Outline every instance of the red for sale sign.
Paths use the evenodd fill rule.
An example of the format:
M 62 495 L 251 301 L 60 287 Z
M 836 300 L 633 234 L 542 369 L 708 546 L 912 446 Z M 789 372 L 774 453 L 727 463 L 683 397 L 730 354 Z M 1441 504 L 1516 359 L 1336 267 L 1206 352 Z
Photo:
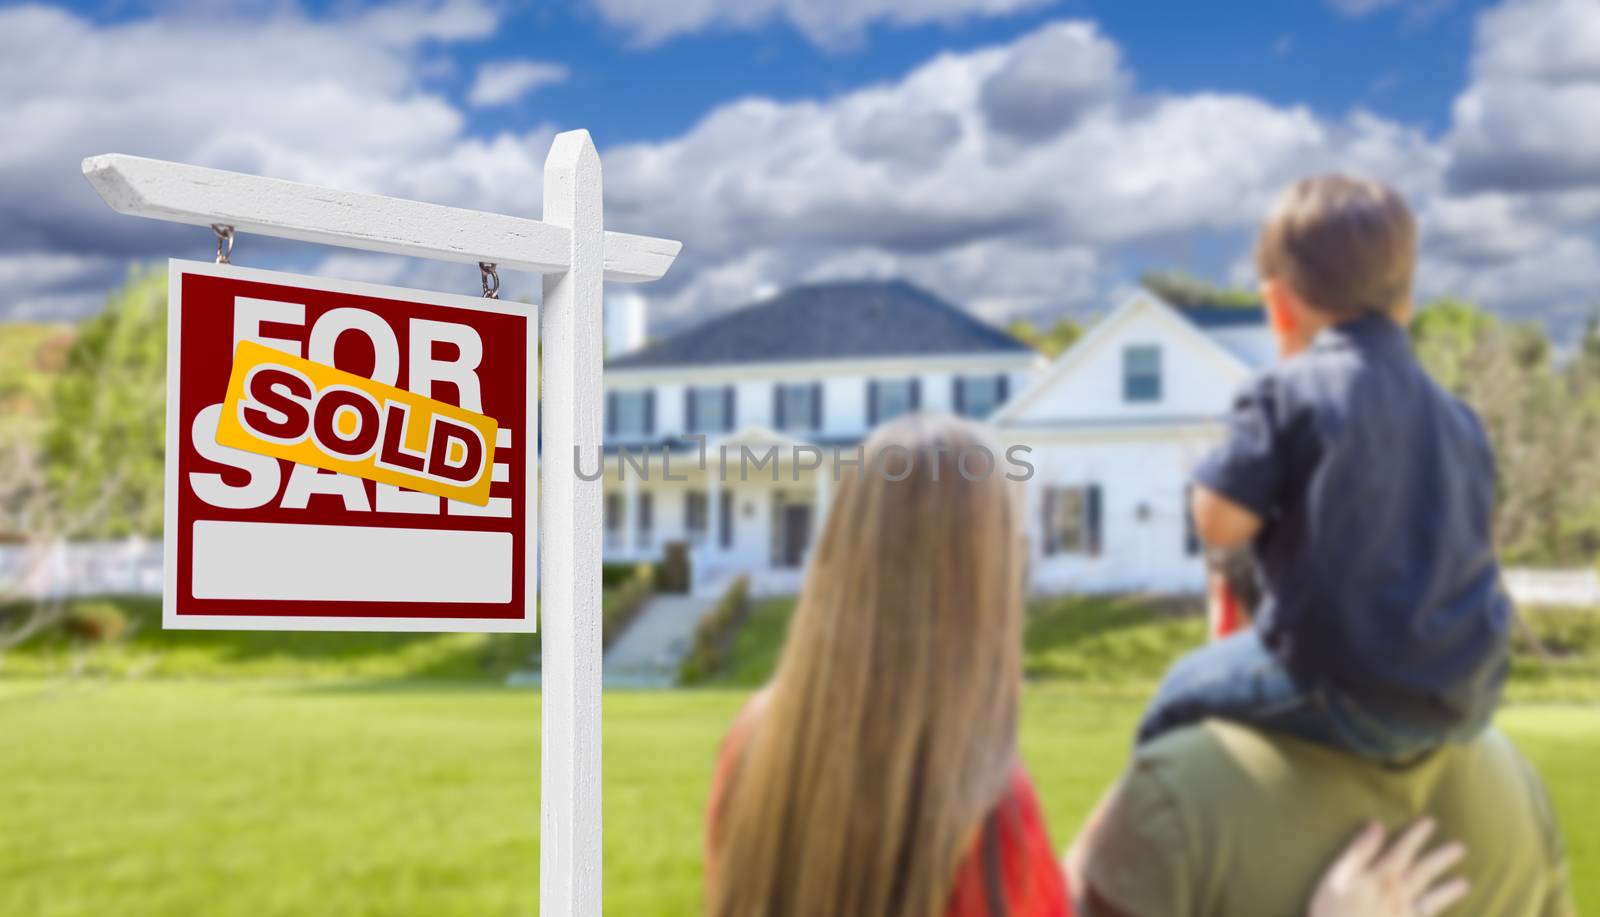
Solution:
M 536 627 L 530 573 L 535 569 L 537 449 L 537 314 L 531 305 L 175 260 L 170 265 L 166 486 L 164 627 L 186 629 L 462 631 L 531 631 Z

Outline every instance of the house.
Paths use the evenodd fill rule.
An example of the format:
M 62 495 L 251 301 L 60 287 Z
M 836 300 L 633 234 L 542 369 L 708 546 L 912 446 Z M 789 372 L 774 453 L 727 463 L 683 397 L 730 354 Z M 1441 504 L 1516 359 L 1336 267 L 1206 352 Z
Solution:
M 792 592 L 799 587 L 812 541 L 824 518 L 836 464 L 849 461 L 873 427 L 907 410 L 947 411 L 990 422 L 1003 446 L 1018 446 L 1035 471 L 1027 486 L 1030 577 L 1038 591 L 1192 590 L 1201 584 L 1202 570 L 1182 502 L 1190 466 L 1221 434 L 1220 420 L 1233 389 L 1272 353 L 1266 331 L 1256 310 L 1174 307 L 1143 291 L 1131 297 L 1054 362 L 967 313 L 903 281 L 806 285 L 609 359 L 606 366 L 605 546 L 607 561 L 658 560 L 668 545 L 682 541 L 690 550 L 696 590 L 712 591 L 738 572 L 748 572 L 760 593 Z

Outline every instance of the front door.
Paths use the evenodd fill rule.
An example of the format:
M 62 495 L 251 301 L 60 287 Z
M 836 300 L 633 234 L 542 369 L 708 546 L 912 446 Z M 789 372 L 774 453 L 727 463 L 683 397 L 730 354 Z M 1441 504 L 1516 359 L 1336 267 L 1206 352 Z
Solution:
M 812 505 L 798 504 L 785 504 L 782 508 L 782 524 L 783 540 L 781 561 L 785 568 L 798 568 L 802 563 L 811 539 Z

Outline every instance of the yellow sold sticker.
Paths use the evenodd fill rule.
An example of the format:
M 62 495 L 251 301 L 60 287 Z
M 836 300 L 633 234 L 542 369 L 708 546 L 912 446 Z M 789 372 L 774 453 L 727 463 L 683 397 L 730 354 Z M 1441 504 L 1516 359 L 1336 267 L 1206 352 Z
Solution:
M 250 341 L 238 342 L 217 434 L 218 444 L 478 505 L 488 504 L 497 426 L 496 419 Z

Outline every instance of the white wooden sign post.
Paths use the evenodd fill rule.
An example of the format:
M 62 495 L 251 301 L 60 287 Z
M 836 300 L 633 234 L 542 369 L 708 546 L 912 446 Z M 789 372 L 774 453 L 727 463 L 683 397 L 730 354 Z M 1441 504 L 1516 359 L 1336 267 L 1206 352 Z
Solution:
M 545 277 L 539 327 L 542 350 L 538 507 L 540 624 L 542 634 L 541 859 L 540 905 L 543 915 L 601 915 L 601 482 L 582 480 L 577 473 L 578 455 L 596 456 L 601 447 L 602 281 L 643 282 L 660 278 L 682 248 L 677 241 L 609 232 L 603 230 L 601 162 L 586 130 L 559 133 L 545 162 L 543 221 L 441 206 L 117 154 L 90 157 L 82 162 L 85 176 L 113 209 L 131 215 L 365 250 L 542 273 Z

